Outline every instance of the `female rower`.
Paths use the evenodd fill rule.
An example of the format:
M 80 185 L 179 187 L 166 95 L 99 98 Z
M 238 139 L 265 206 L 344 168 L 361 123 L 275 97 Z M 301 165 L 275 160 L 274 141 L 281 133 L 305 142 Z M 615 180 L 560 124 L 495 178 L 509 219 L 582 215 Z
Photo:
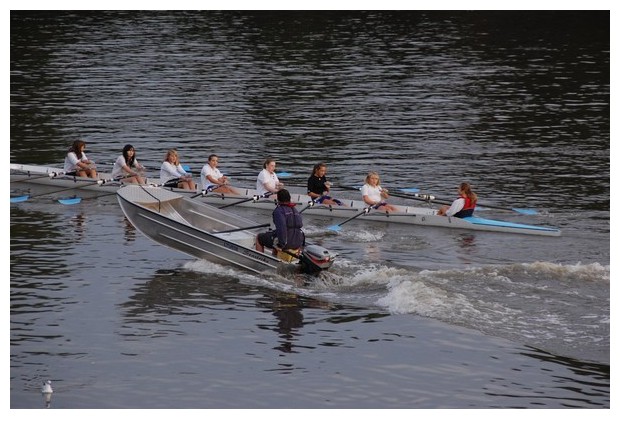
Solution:
M 119 155 L 114 164 L 112 171 L 112 175 L 114 179 L 124 183 L 141 184 L 145 184 L 146 180 L 143 173 L 145 169 L 136 159 L 136 153 L 135 149 L 132 145 L 128 144 L 123 147 L 122 155 Z
M 65 158 L 64 165 L 64 169 L 65 175 L 84 177 L 97 178 L 97 173 L 95 163 L 87 158 L 84 152 L 86 146 L 86 142 L 79 140 L 75 140 L 69 150 Z
M 256 187 L 257 192 L 259 195 L 263 195 L 267 193 L 275 193 L 281 189 L 285 187 L 279 180 L 275 172 L 276 165 L 276 161 L 271 158 L 267 158 L 263 165 L 263 170 L 259 174 L 257 178 Z
M 461 218 L 468 217 L 473 215 L 477 200 L 477 195 L 473 192 L 469 183 L 463 181 L 458 188 L 459 197 L 452 202 L 451 206 L 443 206 L 438 210 L 437 215 L 444 216 L 452 216 Z
M 219 162 L 219 157 L 212 153 L 208 158 L 208 162 L 203 167 L 201 171 L 201 185 L 203 190 L 207 190 L 210 186 L 215 188 L 218 193 L 237 193 L 228 186 L 230 180 L 224 175 L 223 175 L 217 167 Z
M 186 172 L 182 167 L 179 161 L 178 152 L 174 149 L 172 149 L 167 152 L 164 162 L 162 164 L 160 172 L 160 180 L 162 185 L 166 187 L 172 187 L 190 190 L 195 190 L 196 186 L 193 181 L 191 175 Z
M 365 183 L 361 189 L 363 200 L 366 204 L 373 206 L 378 210 L 389 212 L 394 212 L 398 210 L 396 207 L 385 202 L 389 195 L 387 189 L 381 187 L 379 174 L 373 171 L 366 176 Z
M 327 169 L 326 164 L 321 162 L 316 164 L 313 168 L 313 171 L 307 182 L 307 193 L 316 203 L 320 203 L 328 205 L 338 204 L 339 205 L 343 205 L 340 201 L 331 197 L 329 194 L 331 185 L 326 176 Z

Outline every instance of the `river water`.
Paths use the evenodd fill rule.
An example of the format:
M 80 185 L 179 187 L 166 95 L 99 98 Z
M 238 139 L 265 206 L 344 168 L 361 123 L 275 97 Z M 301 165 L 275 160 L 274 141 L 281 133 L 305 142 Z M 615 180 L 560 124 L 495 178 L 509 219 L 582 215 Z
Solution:
M 378 170 L 386 188 L 414 187 L 451 199 L 460 181 L 471 181 L 482 203 L 537 209 L 534 216 L 488 210 L 482 216 L 559 227 L 562 237 L 544 237 L 351 222 L 338 233 L 326 232 L 331 220 L 304 216 L 306 235 L 340 255 L 331 271 L 315 279 L 258 276 L 193 259 L 147 240 L 126 222 L 114 196 L 85 200 L 74 206 L 59 205 L 54 194 L 11 205 L 10 408 L 43 408 L 40 383 L 49 378 L 54 387 L 50 408 L 235 408 L 408 409 L 431 408 L 610 408 L 610 12 L 127 12 L 11 12 L 11 163 L 61 165 L 67 146 L 77 137 L 88 141 L 87 154 L 106 171 L 127 142 L 136 146 L 139 159 L 155 177 L 167 148 L 178 147 L 183 162 L 197 172 L 212 152 L 220 155 L 220 169 L 230 175 L 256 175 L 267 155 L 276 156 L 279 170 L 293 173 L 288 185 L 303 184 L 315 162 L 324 161 L 338 192 L 361 183 L 368 170 Z M 270 212 L 238 209 L 238 213 L 265 222 Z

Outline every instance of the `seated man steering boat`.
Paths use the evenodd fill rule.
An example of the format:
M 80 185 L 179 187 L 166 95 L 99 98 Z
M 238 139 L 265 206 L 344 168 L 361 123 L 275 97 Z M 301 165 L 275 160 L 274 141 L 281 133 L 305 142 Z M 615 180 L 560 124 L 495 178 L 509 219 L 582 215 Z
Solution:
M 272 248 L 279 258 L 288 254 L 289 258 L 291 257 L 290 253 L 298 254 L 305 243 L 305 235 L 301 228 L 303 227 L 302 215 L 297 211 L 294 203 L 291 203 L 291 197 L 289 191 L 285 189 L 280 189 L 277 193 L 277 205 L 272 214 L 273 222 L 276 230 L 272 230 L 258 234 L 256 242 L 256 250 L 264 253 L 264 247 Z

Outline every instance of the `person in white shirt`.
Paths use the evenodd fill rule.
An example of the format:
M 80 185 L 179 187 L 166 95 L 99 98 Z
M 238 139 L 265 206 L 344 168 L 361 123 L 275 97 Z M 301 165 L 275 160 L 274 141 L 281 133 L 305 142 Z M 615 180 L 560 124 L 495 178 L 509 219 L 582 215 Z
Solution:
M 256 184 L 256 188 L 258 195 L 263 195 L 267 193 L 275 194 L 280 189 L 284 188 L 284 186 L 279 180 L 275 172 L 276 165 L 276 161 L 271 158 L 267 158 L 263 165 L 263 169 L 258 175 Z
M 210 186 L 214 192 L 221 193 L 237 193 L 229 187 L 229 179 L 223 174 L 220 171 L 217 167 L 219 162 L 219 157 L 212 153 L 208 158 L 208 162 L 203 167 L 201 171 L 201 184 L 202 190 L 207 190 Z
M 112 176 L 114 179 L 124 183 L 145 184 L 146 180 L 143 173 L 145 169 L 136 159 L 136 153 L 135 149 L 132 145 L 128 144 L 124 146 L 122 153 L 116 160 L 112 170 Z
M 188 174 L 182 167 L 179 161 L 178 152 L 174 149 L 172 149 L 167 152 L 166 157 L 161 167 L 160 174 L 160 181 L 162 186 L 178 188 L 189 190 L 195 190 L 196 186 L 193 181 L 191 174 Z
M 380 179 L 379 174 L 373 171 L 368 174 L 365 180 L 365 184 L 361 187 L 362 197 L 364 202 L 378 210 L 389 212 L 397 211 L 396 207 L 387 203 L 386 200 L 389 197 L 388 190 L 380 186 Z
M 66 175 L 84 177 L 97 178 L 97 173 L 95 163 L 87 158 L 84 151 L 86 147 L 86 142 L 79 140 L 75 140 L 68 152 L 65 158 L 64 165 L 64 171 Z

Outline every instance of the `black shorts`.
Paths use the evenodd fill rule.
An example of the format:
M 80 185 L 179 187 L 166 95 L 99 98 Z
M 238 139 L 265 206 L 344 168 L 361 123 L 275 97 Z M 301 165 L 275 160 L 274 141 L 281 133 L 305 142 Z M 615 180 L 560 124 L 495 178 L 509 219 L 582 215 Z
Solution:
M 258 242 L 264 247 L 273 248 L 276 235 L 275 231 L 267 231 L 269 232 L 259 233 L 257 237 Z
M 179 184 L 180 180 L 179 178 L 176 178 L 174 179 L 169 180 L 162 186 L 166 187 L 170 187 L 177 188 Z

